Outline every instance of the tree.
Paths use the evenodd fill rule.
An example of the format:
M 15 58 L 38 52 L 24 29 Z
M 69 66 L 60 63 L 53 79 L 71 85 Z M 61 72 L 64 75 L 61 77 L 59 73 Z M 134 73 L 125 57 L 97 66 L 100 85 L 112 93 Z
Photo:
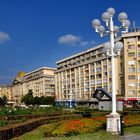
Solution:
M 0 106 L 3 106 L 3 101 L 1 97 L 0 98 Z
M 46 97 L 46 101 L 48 105 L 55 105 L 55 97 L 53 96 L 48 96 L 50 97 Z
M 7 103 L 7 97 L 4 95 L 2 98 L 3 102 L 3 106 L 5 106 Z
M 44 96 L 41 96 L 40 99 L 40 105 L 47 105 L 47 104 L 46 100 Z
M 43 105 L 54 105 L 55 103 L 55 98 L 52 96 L 46 97 L 42 96 L 41 98 L 40 96 L 40 104 Z
M 26 95 L 22 97 L 24 98 L 21 99 L 21 102 L 23 102 L 27 105 L 33 104 L 33 93 L 31 89 L 30 89 Z
M 33 98 L 33 105 L 39 105 L 40 103 L 40 98 L 36 96 L 36 97 Z

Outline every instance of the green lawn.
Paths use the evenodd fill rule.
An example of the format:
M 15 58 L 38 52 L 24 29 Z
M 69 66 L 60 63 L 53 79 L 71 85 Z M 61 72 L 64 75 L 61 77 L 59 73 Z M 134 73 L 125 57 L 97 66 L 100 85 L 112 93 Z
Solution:
M 139 133 L 140 135 L 140 125 L 138 126 L 129 127 L 125 128 L 125 132 L 126 134 L 129 133 L 136 133 L 134 134 Z
M 56 126 L 56 123 L 54 123 L 50 124 L 41 126 L 36 129 L 21 136 L 13 139 L 11 140 L 117 140 L 119 139 L 118 136 L 114 136 L 109 133 L 108 133 L 105 131 L 94 132 L 94 133 L 80 135 L 68 137 L 52 137 L 54 138 L 45 137 L 45 132 L 49 131 Z

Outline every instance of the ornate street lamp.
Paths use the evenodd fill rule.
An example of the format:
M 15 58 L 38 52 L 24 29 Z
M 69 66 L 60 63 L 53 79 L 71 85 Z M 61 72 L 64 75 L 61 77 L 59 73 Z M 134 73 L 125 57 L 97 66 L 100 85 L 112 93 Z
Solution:
M 98 19 L 94 19 L 92 22 L 92 26 L 95 28 L 95 32 L 99 33 L 101 37 L 103 37 L 107 35 L 110 35 L 110 41 L 103 44 L 103 50 L 106 55 L 111 57 L 111 61 L 112 77 L 112 110 L 111 114 L 107 115 L 107 131 L 118 134 L 121 130 L 120 129 L 120 116 L 116 111 L 116 92 L 115 73 L 115 60 L 116 56 L 119 56 L 121 51 L 123 47 L 123 43 L 122 42 L 118 42 L 114 43 L 114 38 L 117 37 L 117 33 L 121 31 L 121 33 L 127 33 L 130 25 L 130 21 L 128 20 L 127 19 L 128 16 L 127 15 L 125 12 L 121 12 L 118 16 L 118 20 L 121 22 L 121 26 L 120 27 L 116 26 L 115 27 L 113 21 L 113 17 L 115 13 L 115 12 L 114 8 L 108 8 L 107 11 L 102 14 L 102 20 L 104 21 L 107 28 L 107 31 L 104 26 L 102 26 L 100 21 Z M 121 30 L 123 29 L 124 31 Z

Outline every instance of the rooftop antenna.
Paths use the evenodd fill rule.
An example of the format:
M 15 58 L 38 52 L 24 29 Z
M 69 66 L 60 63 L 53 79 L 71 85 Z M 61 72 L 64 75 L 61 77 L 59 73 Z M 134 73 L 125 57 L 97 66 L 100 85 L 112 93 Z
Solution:
M 133 31 L 136 32 L 135 20 L 134 22 L 133 20 Z

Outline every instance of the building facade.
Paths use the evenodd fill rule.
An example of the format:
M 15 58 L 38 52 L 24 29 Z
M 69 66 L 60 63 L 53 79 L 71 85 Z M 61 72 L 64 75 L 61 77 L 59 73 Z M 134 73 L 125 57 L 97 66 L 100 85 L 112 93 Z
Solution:
M 43 96 L 54 96 L 55 94 L 55 90 L 54 73 L 55 69 L 53 68 L 46 67 L 42 67 L 40 68 L 25 74 L 21 76 L 17 76 L 13 83 L 13 97 L 15 101 L 20 102 L 21 97 L 27 94 L 29 90 L 32 90 L 34 98 L 36 96 L 40 97 Z
M 71 56 L 57 62 L 58 67 L 56 72 L 55 73 L 55 82 L 56 98 L 58 103 L 66 102 L 70 100 L 74 100 L 78 103 L 79 102 L 88 102 L 92 97 L 92 95 L 97 88 L 104 88 L 107 92 L 111 94 L 112 90 L 111 66 L 111 58 L 103 54 L 103 44 L 100 45 L 82 52 Z M 116 95 L 122 97 L 117 99 L 126 101 L 126 104 L 133 104 L 134 99 L 135 100 L 139 101 L 140 99 L 140 32 L 131 32 L 129 33 L 123 34 L 122 36 L 116 39 L 116 41 L 122 41 L 124 45 L 124 47 L 121 53 L 121 56 L 116 57 L 115 63 L 116 85 Z
M 1 97 L 6 96 L 8 101 L 12 101 L 13 99 L 13 97 L 12 86 L 1 86 L 0 89 L 0 97 L 3 98 Z
M 33 96 L 39 96 L 37 97 L 46 96 L 54 96 L 55 92 L 55 86 L 54 77 L 54 73 L 55 69 L 53 68 L 45 67 L 43 67 L 28 73 L 24 75 L 23 79 L 22 84 L 23 95 L 27 94 L 30 89 L 32 90 L 33 94 Z
M 26 73 L 22 71 L 17 74 L 15 79 L 14 79 L 12 88 L 13 94 L 13 101 L 18 102 L 21 98 L 23 95 L 22 84 L 23 78 L 25 74 Z

